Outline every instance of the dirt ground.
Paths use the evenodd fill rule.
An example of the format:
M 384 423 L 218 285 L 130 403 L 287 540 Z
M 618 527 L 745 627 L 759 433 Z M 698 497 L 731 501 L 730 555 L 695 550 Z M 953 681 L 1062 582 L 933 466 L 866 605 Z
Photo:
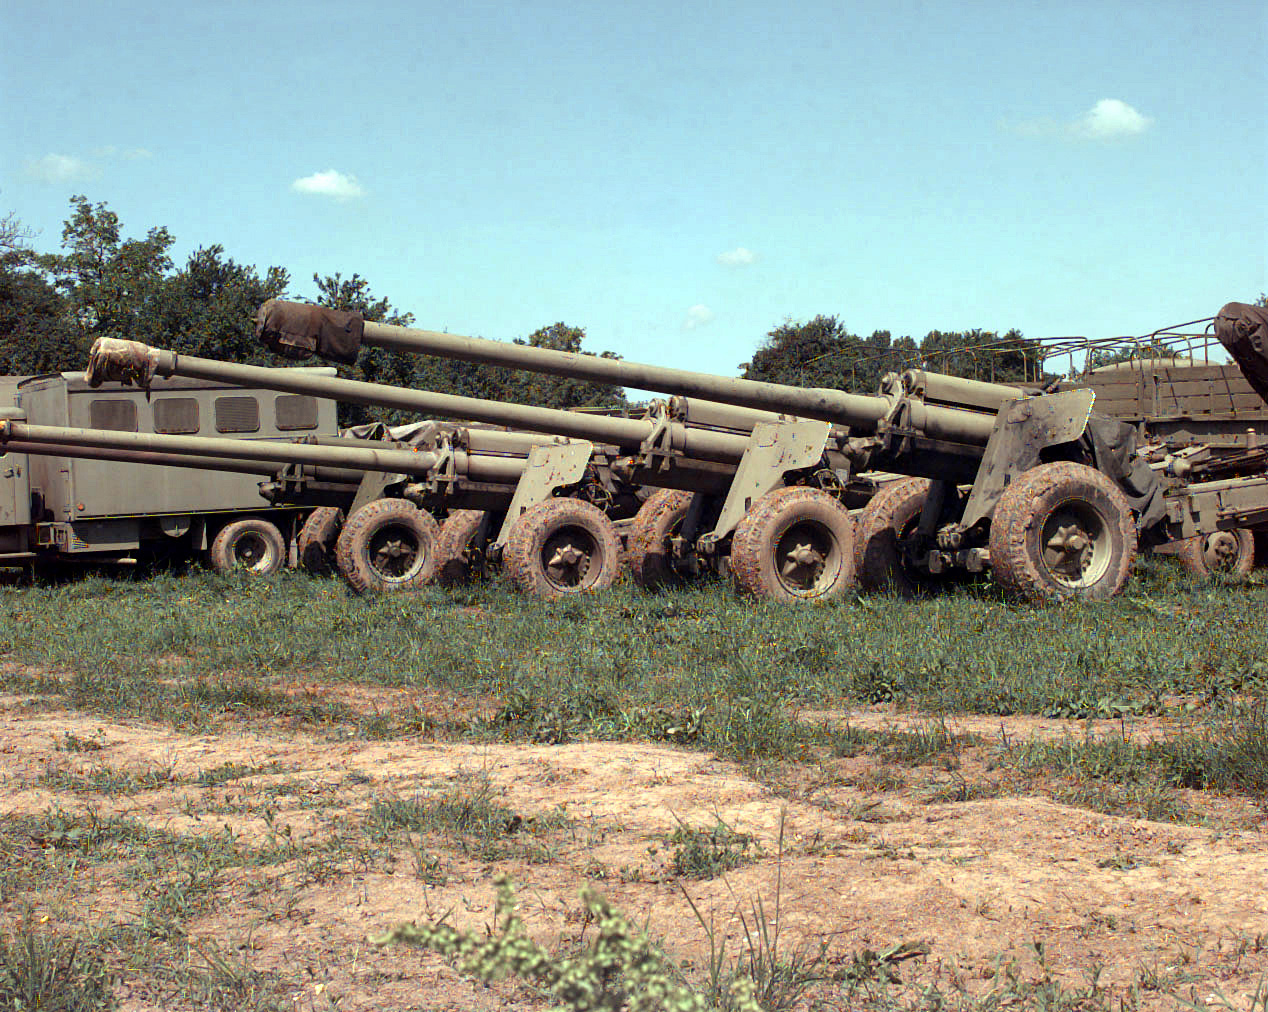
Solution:
M 190 936 L 284 975 L 295 1009 L 537 1008 L 521 987 L 471 985 L 432 953 L 371 947 L 366 937 L 401 921 L 449 916 L 457 925 L 482 931 L 491 919 L 496 873 L 513 877 L 530 931 L 546 945 L 574 944 L 584 927 L 578 890 L 589 881 L 678 958 L 703 967 L 709 950 L 688 896 L 737 955 L 745 946 L 743 924 L 759 899 L 786 953 L 828 945 L 828 967 L 843 977 L 865 949 L 879 952 L 904 942 L 923 943 L 929 951 L 897 969 L 907 983 L 980 993 L 1010 972 L 1033 983 L 1047 972 L 1077 987 L 1093 966 L 1102 968 L 1100 983 L 1120 989 L 1143 983 L 1145 1007 L 1175 1007 L 1150 986 L 1193 987 L 1192 996 L 1243 1009 L 1268 970 L 1268 835 L 1260 809 L 1229 799 L 1194 798 L 1208 817 L 1202 825 L 1179 825 L 1107 816 L 1032 796 L 929 802 L 932 788 L 991 774 L 990 752 L 1003 740 L 1086 732 L 1082 722 L 1008 718 L 948 720 L 950 730 L 977 733 L 988 743 L 965 749 L 956 770 L 923 767 L 884 777 L 875 760 L 853 757 L 761 776 L 695 751 L 651 744 L 474 744 L 411 739 L 371 742 L 299 732 L 272 721 L 240 721 L 214 735 L 187 736 L 167 728 L 29 708 L 14 696 L 0 698 L 0 817 L 85 808 L 126 815 L 177 835 L 230 831 L 247 843 L 283 832 L 303 845 L 355 827 L 376 798 L 434 793 L 469 773 L 489 778 L 503 804 L 527 821 L 562 812 L 568 828 L 544 837 L 547 853 L 486 863 L 428 843 L 436 874 L 426 874 L 406 849 L 327 874 L 284 866 L 227 880 L 214 906 L 187 924 Z M 682 825 L 711 826 L 719 819 L 756 839 L 756 860 L 709 880 L 673 875 L 666 836 Z M 41 900 L 53 921 L 87 926 L 129 919 L 137 902 L 105 866 L 50 885 Z M 82 773 L 103 769 L 156 773 L 171 785 L 115 796 L 56 790 L 46 773 L 53 769 Z M 817 716 L 871 727 L 908 726 L 920 718 L 874 710 Z M 118 983 L 125 1010 L 162 1008 L 139 973 Z M 198 786 L 193 778 L 230 762 L 268 771 L 213 786 Z M 1140 720 L 1098 725 L 1108 732 L 1147 736 L 1166 732 L 1166 725 Z M 404 692 L 396 701 L 445 716 L 444 698 Z M 66 751 L 67 737 L 96 744 L 88 751 Z M 820 996 L 841 995 L 839 980 L 823 984 Z

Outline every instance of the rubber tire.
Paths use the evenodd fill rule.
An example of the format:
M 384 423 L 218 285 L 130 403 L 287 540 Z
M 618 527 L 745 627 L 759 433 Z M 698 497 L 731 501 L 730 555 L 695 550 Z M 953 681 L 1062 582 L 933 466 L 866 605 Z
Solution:
M 473 552 L 471 542 L 484 518 L 484 510 L 457 510 L 450 513 L 441 526 L 435 550 L 436 556 L 435 580 L 443 587 L 454 587 L 487 577 L 489 572 L 487 560 L 482 550 Z
M 884 484 L 856 517 L 855 542 L 855 564 L 860 588 L 866 591 L 895 593 L 906 598 L 918 597 L 934 589 L 941 583 L 930 575 L 914 572 L 904 565 L 900 543 L 904 535 L 910 534 L 912 526 L 918 522 L 931 485 L 929 479 L 912 477 Z
M 1090 467 L 1072 462 L 1056 462 L 1034 466 L 1009 484 L 998 502 L 991 521 L 989 545 L 993 577 L 1007 595 L 1016 600 L 1036 604 L 1075 598 L 1107 599 L 1117 595 L 1126 586 L 1137 545 L 1134 517 L 1124 495 L 1108 476 Z M 1109 541 L 1109 556 L 1104 573 L 1087 587 L 1073 588 L 1055 579 L 1042 559 L 1041 533 L 1045 522 L 1063 504 L 1077 500 L 1093 509 L 1105 525 Z
M 682 582 L 682 576 L 674 567 L 667 539 L 675 534 L 687 512 L 693 497 L 691 492 L 671 489 L 663 489 L 654 493 L 643 503 L 635 517 L 628 538 L 627 563 L 634 582 L 643 590 L 653 590 Z
M 730 569 L 741 591 L 752 596 L 781 601 L 828 600 L 839 598 L 855 586 L 853 536 L 854 524 L 847 509 L 828 493 L 814 488 L 794 486 L 777 489 L 764 495 L 740 522 L 732 539 Z M 827 582 L 808 591 L 798 591 L 780 577 L 776 554 L 780 539 L 794 525 L 807 522 L 817 525 L 834 543 L 825 568 L 828 572 Z
M 1244 576 L 1251 573 L 1255 565 L 1255 541 L 1254 534 L 1250 529 L 1240 528 L 1225 532 L 1236 536 L 1238 547 L 1238 553 L 1231 568 L 1211 569 L 1205 554 L 1207 539 L 1214 535 L 1202 535 L 1182 541 L 1177 555 L 1180 564 L 1189 572 L 1197 576 L 1208 577 L 1217 573 Z
M 592 504 L 576 499 L 560 498 L 536 505 L 522 514 L 512 526 L 503 553 L 503 570 L 523 592 L 545 599 L 556 599 L 580 593 L 601 591 L 611 586 L 620 574 L 620 542 L 612 523 L 604 513 Z M 591 544 L 591 551 L 585 573 L 576 585 L 559 583 L 550 577 L 544 555 L 552 538 L 567 528 L 577 528 Z
M 336 558 L 339 571 L 352 589 L 358 593 L 400 592 L 418 589 L 430 582 L 434 574 L 439 526 L 432 516 L 406 500 L 395 498 L 383 498 L 371 502 L 356 512 L 347 522 L 337 541 Z M 375 535 L 391 526 L 399 526 L 414 538 L 416 554 L 422 554 L 407 572 L 399 577 L 390 577 L 379 571 L 370 561 L 369 549 Z
M 257 575 L 271 575 L 282 569 L 287 557 L 285 540 L 277 527 L 271 521 L 257 517 L 248 517 L 229 523 L 218 532 L 208 552 L 208 558 L 212 569 L 219 573 L 226 573 L 236 570 L 245 570 Z M 263 553 L 258 561 L 250 565 L 244 565 L 237 552 L 246 539 L 255 539 L 262 545 Z
M 342 509 L 327 506 L 314 509 L 305 521 L 297 540 L 298 567 L 314 575 L 331 576 L 337 571 L 335 556 L 337 541 L 344 524 L 344 514 Z

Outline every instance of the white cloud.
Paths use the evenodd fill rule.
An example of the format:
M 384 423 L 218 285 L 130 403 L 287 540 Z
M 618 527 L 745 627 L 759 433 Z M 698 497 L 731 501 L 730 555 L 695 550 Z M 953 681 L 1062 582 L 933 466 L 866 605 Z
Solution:
M 748 266 L 754 264 L 758 258 L 756 253 L 742 246 L 716 255 L 716 262 L 725 267 L 736 268 Z
M 296 179 L 292 184 L 292 189 L 301 193 L 332 197 L 341 200 L 345 200 L 364 196 L 365 191 L 354 176 L 346 175 L 333 169 L 322 172 L 318 172 L 306 177 Z
M 79 158 L 67 155 L 51 153 L 38 159 L 28 160 L 25 164 L 26 174 L 37 181 L 52 184 L 58 184 L 79 181 L 91 178 L 96 174 L 95 166 Z
M 715 317 L 714 312 L 703 304 L 696 304 L 688 308 L 684 325 L 684 329 L 691 330 L 708 325 Z
M 1095 140 L 1104 140 L 1137 135 L 1148 129 L 1152 122 L 1151 118 L 1145 116 L 1130 105 L 1118 99 L 1102 99 L 1071 125 L 1071 132 L 1078 137 Z
M 1014 122 L 1001 122 L 1001 128 L 1023 136 L 1040 137 L 1055 137 L 1078 141 L 1109 141 L 1139 135 L 1148 130 L 1154 121 L 1120 99 L 1102 99 L 1086 112 L 1070 121 L 1060 122 L 1048 117 Z

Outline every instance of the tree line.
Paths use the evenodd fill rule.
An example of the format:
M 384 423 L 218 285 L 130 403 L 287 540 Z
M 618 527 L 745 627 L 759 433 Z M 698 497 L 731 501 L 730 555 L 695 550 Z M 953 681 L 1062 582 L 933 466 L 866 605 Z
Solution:
M 192 355 L 260 365 L 292 364 L 271 354 L 254 339 L 255 309 L 270 297 L 287 297 L 362 314 L 367 320 L 409 326 L 415 318 L 375 294 L 361 275 L 312 275 L 313 293 L 306 299 L 291 292 L 292 279 L 286 269 L 274 265 L 262 270 L 233 261 L 219 244 L 199 247 L 179 266 L 172 260 L 173 235 L 164 227 L 151 228 L 143 237 L 125 237 L 118 215 L 103 203 L 75 195 L 63 229 L 60 253 L 39 253 L 31 247 L 32 236 L 12 214 L 0 219 L 0 349 L 6 374 L 21 375 L 81 369 L 92 341 L 101 336 L 122 337 Z M 1008 383 L 1042 383 L 1052 379 L 1043 369 L 1043 346 L 1016 331 L 932 331 L 918 341 L 879 330 L 866 337 L 850 333 L 837 315 L 819 315 L 808 322 L 786 321 L 769 331 L 739 372 L 744 378 L 874 393 L 884 375 L 917 366 L 955 375 Z M 629 407 L 624 391 L 618 386 L 366 348 L 353 366 L 340 368 L 341 375 L 372 382 L 424 388 L 486 399 L 556 407 Z M 516 343 L 584 354 L 585 329 L 559 322 L 541 328 Z M 339 416 L 343 425 L 373 420 L 402 421 L 400 415 L 345 403 Z
M 269 298 L 286 297 L 362 314 L 368 321 L 410 326 L 415 319 L 372 291 L 369 281 L 359 275 L 313 275 L 314 294 L 306 298 L 293 294 L 290 272 L 275 265 L 262 271 L 231 259 L 220 244 L 197 248 L 180 266 L 170 256 L 176 238 L 164 227 L 155 227 L 139 238 L 126 238 L 117 213 L 80 195 L 71 198 L 71 212 L 63 227 L 61 253 L 40 253 L 31 248 L 31 235 L 12 214 L 0 220 L 0 350 L 7 375 L 25 375 L 83 369 L 91 343 L 99 337 L 125 338 L 195 356 L 266 366 L 294 365 L 293 361 L 275 356 L 254 339 L 254 317 L 258 306 Z M 353 366 L 339 368 L 340 375 L 370 382 L 419 387 L 487 399 L 562 408 L 581 406 L 625 407 L 626 399 L 621 387 L 365 348 Z M 584 354 L 585 329 L 560 322 L 540 328 L 518 343 Z M 400 412 L 342 403 L 339 422 L 344 426 L 374 420 L 393 422 L 410 420 Z

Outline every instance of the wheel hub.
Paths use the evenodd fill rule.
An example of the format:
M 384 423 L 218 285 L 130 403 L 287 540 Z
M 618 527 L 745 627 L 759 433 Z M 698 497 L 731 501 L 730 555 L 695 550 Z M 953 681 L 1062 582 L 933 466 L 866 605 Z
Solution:
M 1055 511 L 1043 526 L 1043 561 L 1048 570 L 1059 582 L 1071 587 L 1083 586 L 1093 582 L 1101 576 L 1109 563 L 1108 527 L 1091 507 L 1077 508 L 1068 503 L 1065 508 Z
M 1213 570 L 1226 571 L 1232 570 L 1235 566 L 1240 552 L 1240 546 L 1236 536 L 1228 532 L 1221 531 L 1213 534 L 1207 538 L 1204 550 L 1205 559 L 1209 568 Z
M 546 572 L 552 582 L 561 587 L 576 587 L 583 581 L 590 567 L 591 553 L 586 545 L 578 539 L 568 535 L 551 538 L 545 546 Z
M 781 569 L 781 576 L 788 580 L 794 581 L 807 587 L 813 586 L 815 580 L 825 564 L 825 556 L 810 543 L 799 543 L 786 553 L 784 563 Z
M 391 577 L 400 577 L 410 573 L 417 556 L 417 548 L 413 541 L 399 534 L 388 533 L 376 539 L 372 546 L 371 559 L 373 566 L 379 573 Z
M 794 525 L 777 540 L 775 557 L 779 562 L 778 578 L 790 591 L 799 596 L 812 595 L 830 583 L 834 575 L 833 569 L 839 556 L 832 534 L 814 522 L 801 522 Z
M 234 553 L 239 564 L 247 568 L 253 568 L 259 564 L 266 554 L 265 546 L 259 538 L 252 536 L 240 538 L 235 546 Z

